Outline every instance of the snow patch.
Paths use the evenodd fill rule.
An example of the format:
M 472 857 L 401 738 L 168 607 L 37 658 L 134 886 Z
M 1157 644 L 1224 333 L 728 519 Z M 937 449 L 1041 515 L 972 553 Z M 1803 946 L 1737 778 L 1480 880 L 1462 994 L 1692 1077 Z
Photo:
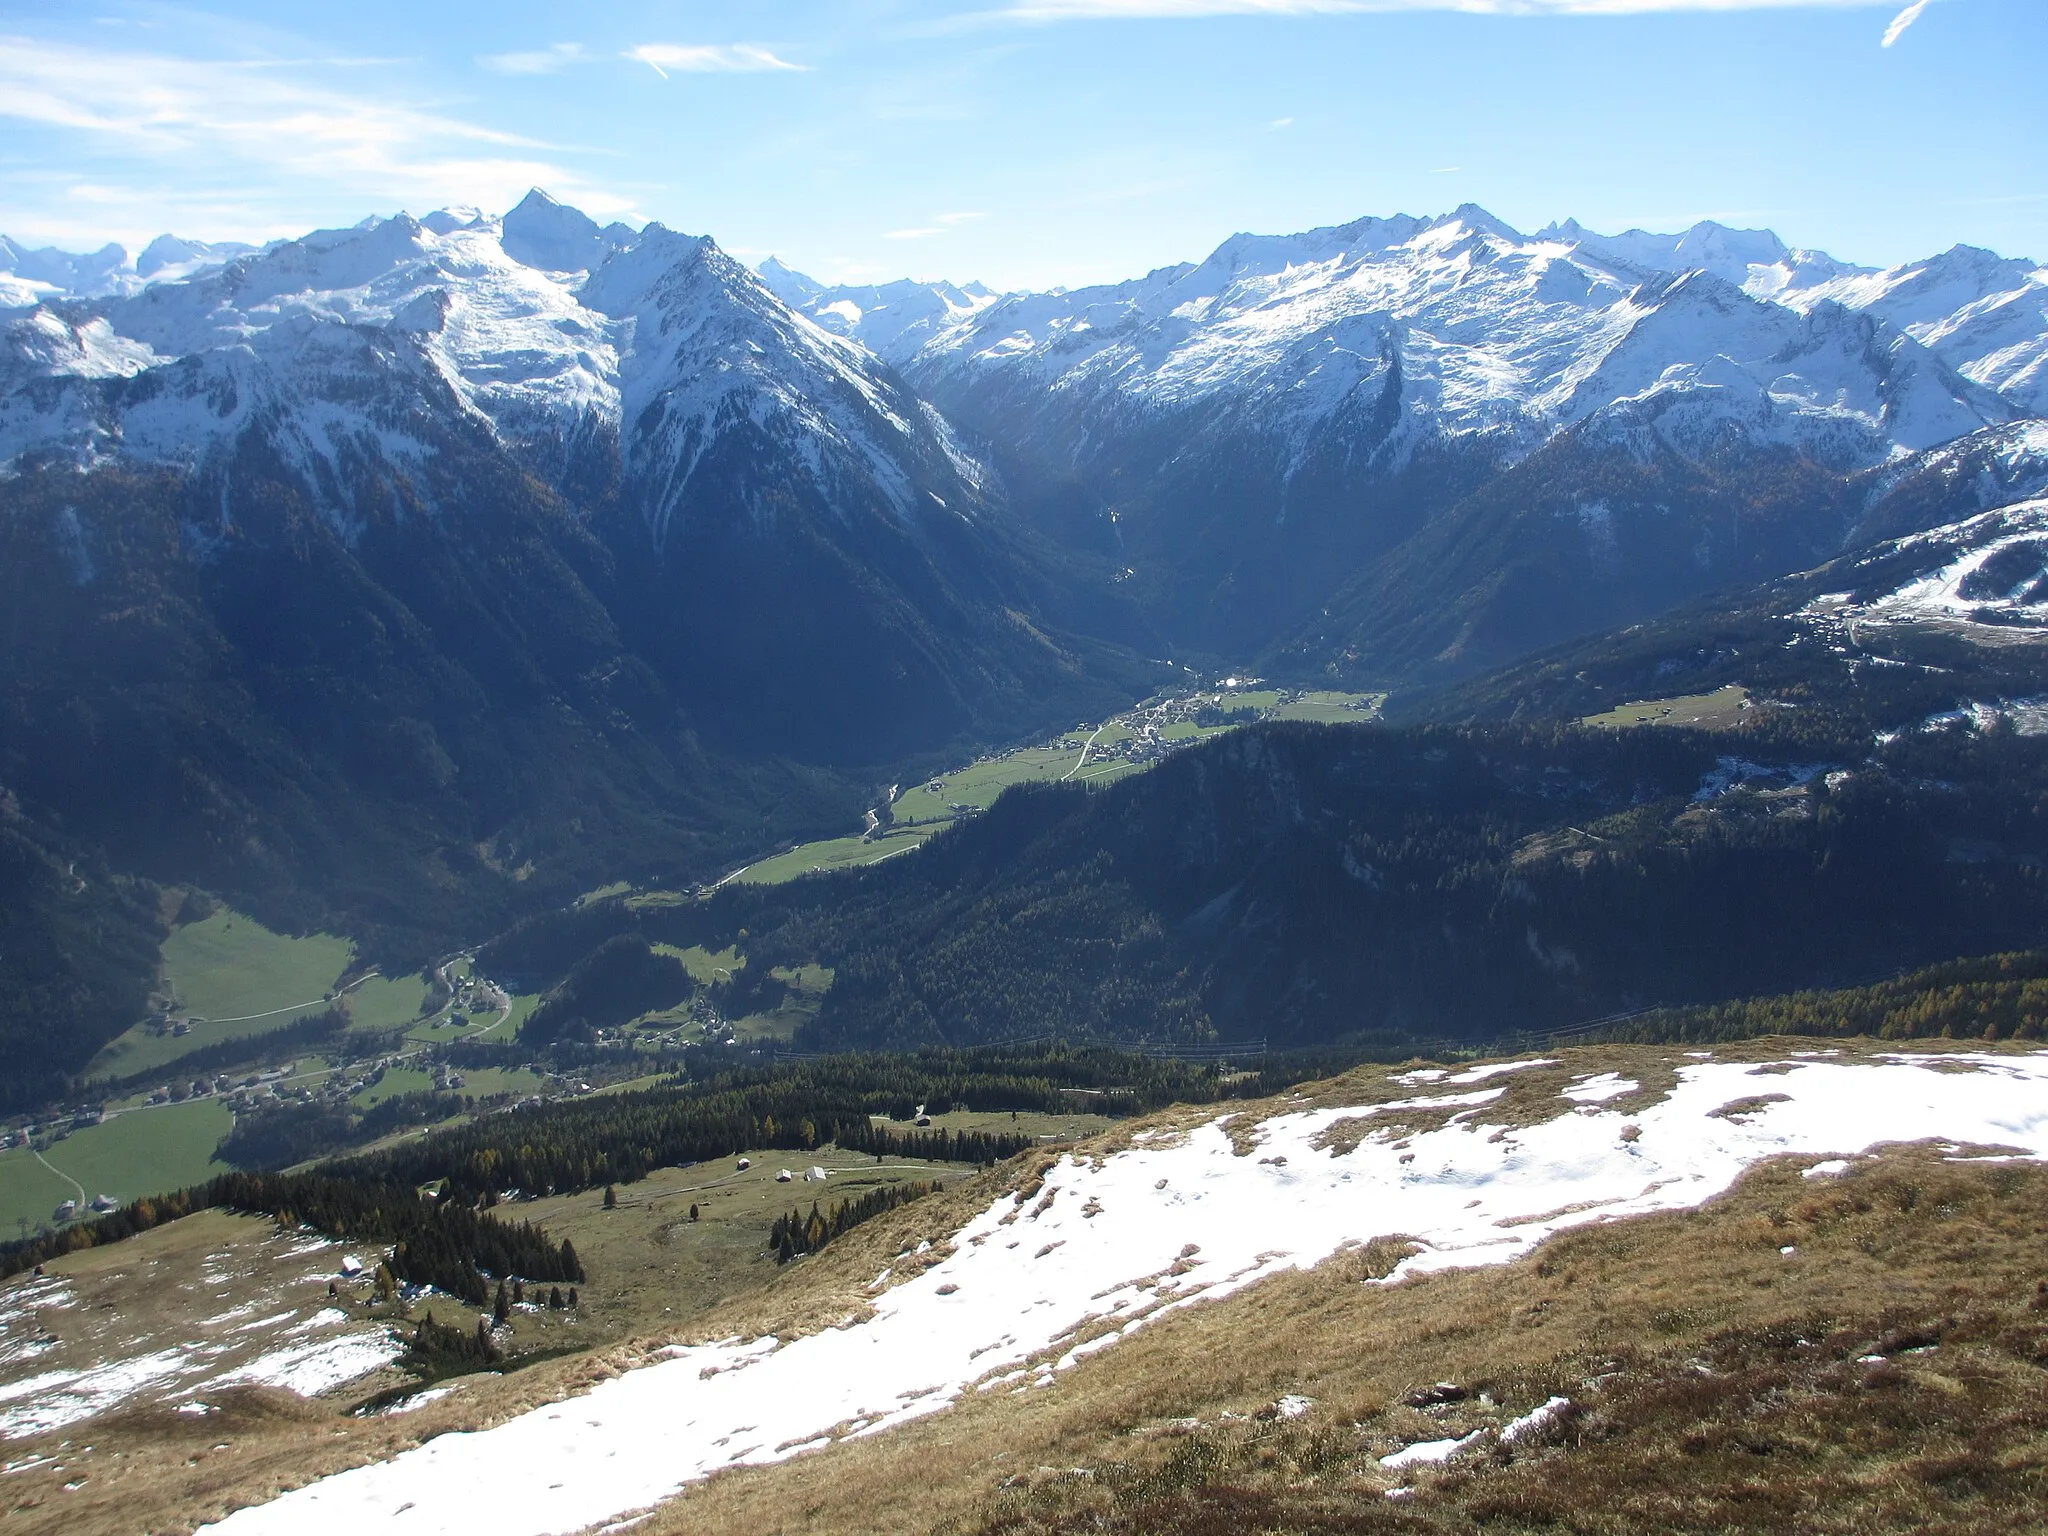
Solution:
M 1486 1429 L 1478 1429 L 1461 1438 L 1417 1442 L 1380 1459 L 1380 1465 L 1387 1470 L 1400 1470 L 1411 1466 L 1442 1464 L 1478 1446 L 1489 1435 Z
M 940 1411 L 982 1382 L 1023 1370 L 1033 1387 L 1178 1308 L 1221 1297 L 1379 1235 L 1411 1234 L 1420 1246 L 1388 1279 L 1512 1260 L 1557 1232 L 1592 1222 L 1698 1206 L 1762 1159 L 1785 1154 L 1844 1156 L 1884 1142 L 1939 1138 L 2048 1152 L 2048 1052 L 1801 1061 L 1770 1081 L 1779 1098 L 1736 1121 L 1711 1112 L 1756 1090 L 1751 1063 L 1687 1063 L 1664 1100 L 1628 1117 L 1584 1104 L 1495 1140 L 1481 1112 L 1406 1138 L 1406 1152 L 1369 1138 L 1338 1157 L 1316 1144 L 1357 1106 L 1285 1111 L 1258 1127 L 1268 1161 L 1238 1156 L 1222 1115 L 1172 1141 L 1161 1138 L 1095 1159 L 1061 1158 L 1043 1180 L 1060 1198 L 1023 1213 L 1007 1195 L 965 1224 L 940 1262 L 873 1299 L 870 1319 L 796 1340 L 693 1345 L 598 1385 L 584 1396 L 478 1432 L 446 1434 L 388 1461 L 324 1479 L 218 1523 L 227 1536 L 342 1536 L 372 1525 L 401 1535 L 490 1529 L 502 1536 L 528 1536 L 592 1526 L 647 1508 L 723 1467 L 777 1462 L 851 1424 L 866 1435 Z M 1051 1247 L 1028 1264 L 991 1239 L 1017 1236 Z M 1088 1220 L 1088 1205 L 1115 1212 L 1115 1221 Z M 1408 1447 L 1405 1466 L 1437 1455 Z
M 1594 1075 L 1562 1089 L 1562 1097 L 1584 1104 L 1598 1104 L 1639 1090 L 1641 1085 L 1635 1080 L 1623 1078 L 1611 1072 Z

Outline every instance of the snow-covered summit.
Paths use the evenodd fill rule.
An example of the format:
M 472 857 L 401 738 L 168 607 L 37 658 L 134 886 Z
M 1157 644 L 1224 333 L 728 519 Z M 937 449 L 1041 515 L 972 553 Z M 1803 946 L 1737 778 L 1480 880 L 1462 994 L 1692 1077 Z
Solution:
M 1664 272 L 1704 271 L 1761 298 L 1870 270 L 1852 267 L 1820 251 L 1789 248 L 1772 230 L 1738 230 L 1705 220 L 1674 236 L 1632 229 L 1615 236 L 1600 235 L 1569 219 L 1542 230 L 1533 238 L 1561 242 L 1585 257 L 1623 267 Z
M 519 204 L 505 215 L 499 232 L 502 249 L 514 259 L 545 271 L 569 273 L 594 270 L 614 251 L 634 244 L 636 235 L 621 222 L 602 228 L 584 213 L 560 203 L 539 188 L 533 188 Z
M 901 365 L 935 336 L 993 304 L 1000 295 L 977 281 L 959 285 L 946 281 L 924 282 L 906 279 L 879 285 L 823 285 L 769 256 L 756 270 L 775 295 L 828 331 L 856 339 L 888 361 Z
M 47 299 L 96 297 L 132 293 L 154 282 L 178 281 L 258 248 L 249 244 L 233 241 L 210 243 L 165 234 L 154 239 L 137 254 L 111 243 L 92 253 L 69 253 L 53 247 L 30 249 L 0 234 L 0 310 L 26 307 Z
M 804 320 L 711 242 L 661 228 L 604 227 L 536 190 L 501 220 L 466 210 L 372 219 L 246 253 L 185 278 L 91 299 L 48 300 L 0 322 L 0 463 L 55 455 L 84 465 L 117 456 L 205 467 L 255 431 L 296 445 L 286 456 L 312 484 L 349 484 L 340 464 L 366 457 L 425 462 L 437 433 L 401 425 L 420 413 L 454 415 L 445 430 L 483 433 L 551 478 L 585 455 L 622 453 L 624 474 L 649 488 L 647 516 L 663 530 L 721 443 L 747 436 L 762 451 L 760 474 L 806 481 L 833 507 L 854 497 L 899 515 L 935 496 L 952 507 L 981 476 L 942 422 L 863 347 Z M 382 387 L 360 374 L 364 355 L 378 356 Z M 768 458 L 763 435 L 789 451 L 788 463 Z
M 0 464 L 30 453 L 79 461 L 144 453 L 197 465 L 253 426 L 251 398 L 284 415 L 339 388 L 315 360 L 356 355 L 342 338 L 308 347 L 321 328 L 374 329 L 379 357 L 413 351 L 471 424 L 551 478 L 593 453 L 618 453 L 627 478 L 660 463 L 658 503 L 679 507 L 710 446 L 762 429 L 796 453 L 808 482 L 835 506 L 852 493 L 898 509 L 953 503 L 985 478 L 932 408 L 905 389 L 890 364 L 949 412 L 1075 463 L 1182 422 L 1190 447 L 1253 457 L 1287 480 L 1307 464 L 1401 463 L 1425 442 L 1470 440 L 1511 459 L 1574 427 L 1641 451 L 1656 443 L 1692 455 L 1733 441 L 1790 447 L 1843 470 L 1882 464 L 2048 408 L 2048 271 L 1967 247 L 1884 272 L 1789 248 L 1773 234 L 1701 223 L 1679 235 L 1600 235 L 1569 221 L 1526 235 L 1472 204 L 1438 217 L 1373 217 L 1288 235 L 1235 234 L 1202 260 L 1079 291 L 998 294 L 979 284 L 822 285 L 772 259 L 750 273 L 707 240 L 598 222 L 536 189 L 500 218 L 467 207 L 375 218 L 255 249 L 163 237 L 135 256 L 116 246 L 84 257 L 1 244 Z M 194 408 L 145 432 L 138 414 L 221 372 L 246 380 L 229 411 Z M 358 433 L 337 400 L 311 441 Z
M 2036 381 L 2048 323 L 2038 312 L 2043 280 L 2014 263 L 1954 291 L 1960 309 L 1931 318 L 1892 317 L 1913 273 L 1873 273 L 1783 245 L 1775 235 L 1700 225 L 1680 236 L 1600 236 L 1568 223 L 1529 236 L 1469 205 L 1439 218 L 1372 218 L 1289 236 L 1234 235 L 1202 262 L 1163 268 L 1136 280 L 1064 293 L 1010 295 L 957 319 L 900 362 L 941 400 L 1028 400 L 1079 423 L 1228 407 L 1292 464 L 1302 463 L 1337 425 L 1371 421 L 1392 445 L 1481 433 L 1522 452 L 1559 430 L 1614 411 L 1639 425 L 1652 398 L 1674 446 L 1729 434 L 1796 446 L 1842 466 L 1876 463 L 2030 411 L 2033 398 L 2010 387 Z

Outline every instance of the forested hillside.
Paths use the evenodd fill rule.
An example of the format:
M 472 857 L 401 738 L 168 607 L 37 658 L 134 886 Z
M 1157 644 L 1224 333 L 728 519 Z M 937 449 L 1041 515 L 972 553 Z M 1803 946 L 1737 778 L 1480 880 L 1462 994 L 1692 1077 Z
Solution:
M 750 972 L 809 960 L 832 965 L 837 980 L 801 1043 L 820 1049 L 993 1041 L 1036 1035 L 1177 1041 L 1266 1038 L 1275 1045 L 1492 1038 L 1644 1008 L 1864 981 L 1904 966 L 2036 944 L 2048 917 L 2047 741 L 1960 729 L 1902 737 L 1874 750 L 1863 730 L 1819 708 L 1766 713 L 1740 733 L 1593 730 L 1561 726 L 1389 729 L 1276 724 L 1234 733 L 1099 794 L 1066 785 L 1016 791 L 916 855 L 871 870 L 768 888 L 728 888 L 708 903 L 642 910 L 611 904 L 610 929 L 746 950 Z M 588 935 L 608 919 L 586 911 L 570 920 Z

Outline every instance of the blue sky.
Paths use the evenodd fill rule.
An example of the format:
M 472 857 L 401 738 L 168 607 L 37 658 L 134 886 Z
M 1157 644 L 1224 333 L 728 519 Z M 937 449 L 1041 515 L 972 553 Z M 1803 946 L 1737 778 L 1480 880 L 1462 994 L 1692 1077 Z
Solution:
M 708 233 L 751 261 L 770 253 L 828 280 L 940 275 L 1018 287 L 1110 280 L 1204 253 L 1233 231 L 1284 232 L 1376 213 L 1435 213 L 1472 200 L 1525 230 L 1571 215 L 1596 228 L 1678 228 L 1700 218 L 1764 226 L 1848 260 L 1889 264 L 1965 241 L 2048 261 L 2048 0 L 1135 0 L 749 0 L 745 3 L 411 0 L 207 5 L 0 0 L 0 232 L 74 248 L 155 235 L 262 238 L 458 202 L 500 211 L 536 182 L 596 214 Z

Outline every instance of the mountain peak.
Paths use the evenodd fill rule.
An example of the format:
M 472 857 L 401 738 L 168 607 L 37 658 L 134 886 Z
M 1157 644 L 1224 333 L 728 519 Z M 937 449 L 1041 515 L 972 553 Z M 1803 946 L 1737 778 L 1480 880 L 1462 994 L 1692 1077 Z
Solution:
M 501 221 L 501 243 L 507 254 L 522 264 L 551 272 L 592 271 L 607 255 L 632 239 L 632 232 L 621 224 L 602 229 L 592 218 L 535 186 Z M 620 240 L 617 231 L 624 231 L 625 241 Z
M 789 267 L 772 254 L 757 265 L 756 273 L 776 296 L 793 305 L 801 306 L 825 292 L 825 286 L 814 279 Z
M 1436 222 L 1443 226 L 1454 222 L 1475 233 L 1485 233 L 1516 244 L 1526 243 L 1525 235 L 1478 204 L 1468 201 L 1457 206 L 1450 215 Z
M 420 221 L 423 226 L 438 235 L 446 235 L 465 228 L 473 228 L 485 222 L 485 215 L 473 205 L 451 205 L 433 211 L 423 216 Z

